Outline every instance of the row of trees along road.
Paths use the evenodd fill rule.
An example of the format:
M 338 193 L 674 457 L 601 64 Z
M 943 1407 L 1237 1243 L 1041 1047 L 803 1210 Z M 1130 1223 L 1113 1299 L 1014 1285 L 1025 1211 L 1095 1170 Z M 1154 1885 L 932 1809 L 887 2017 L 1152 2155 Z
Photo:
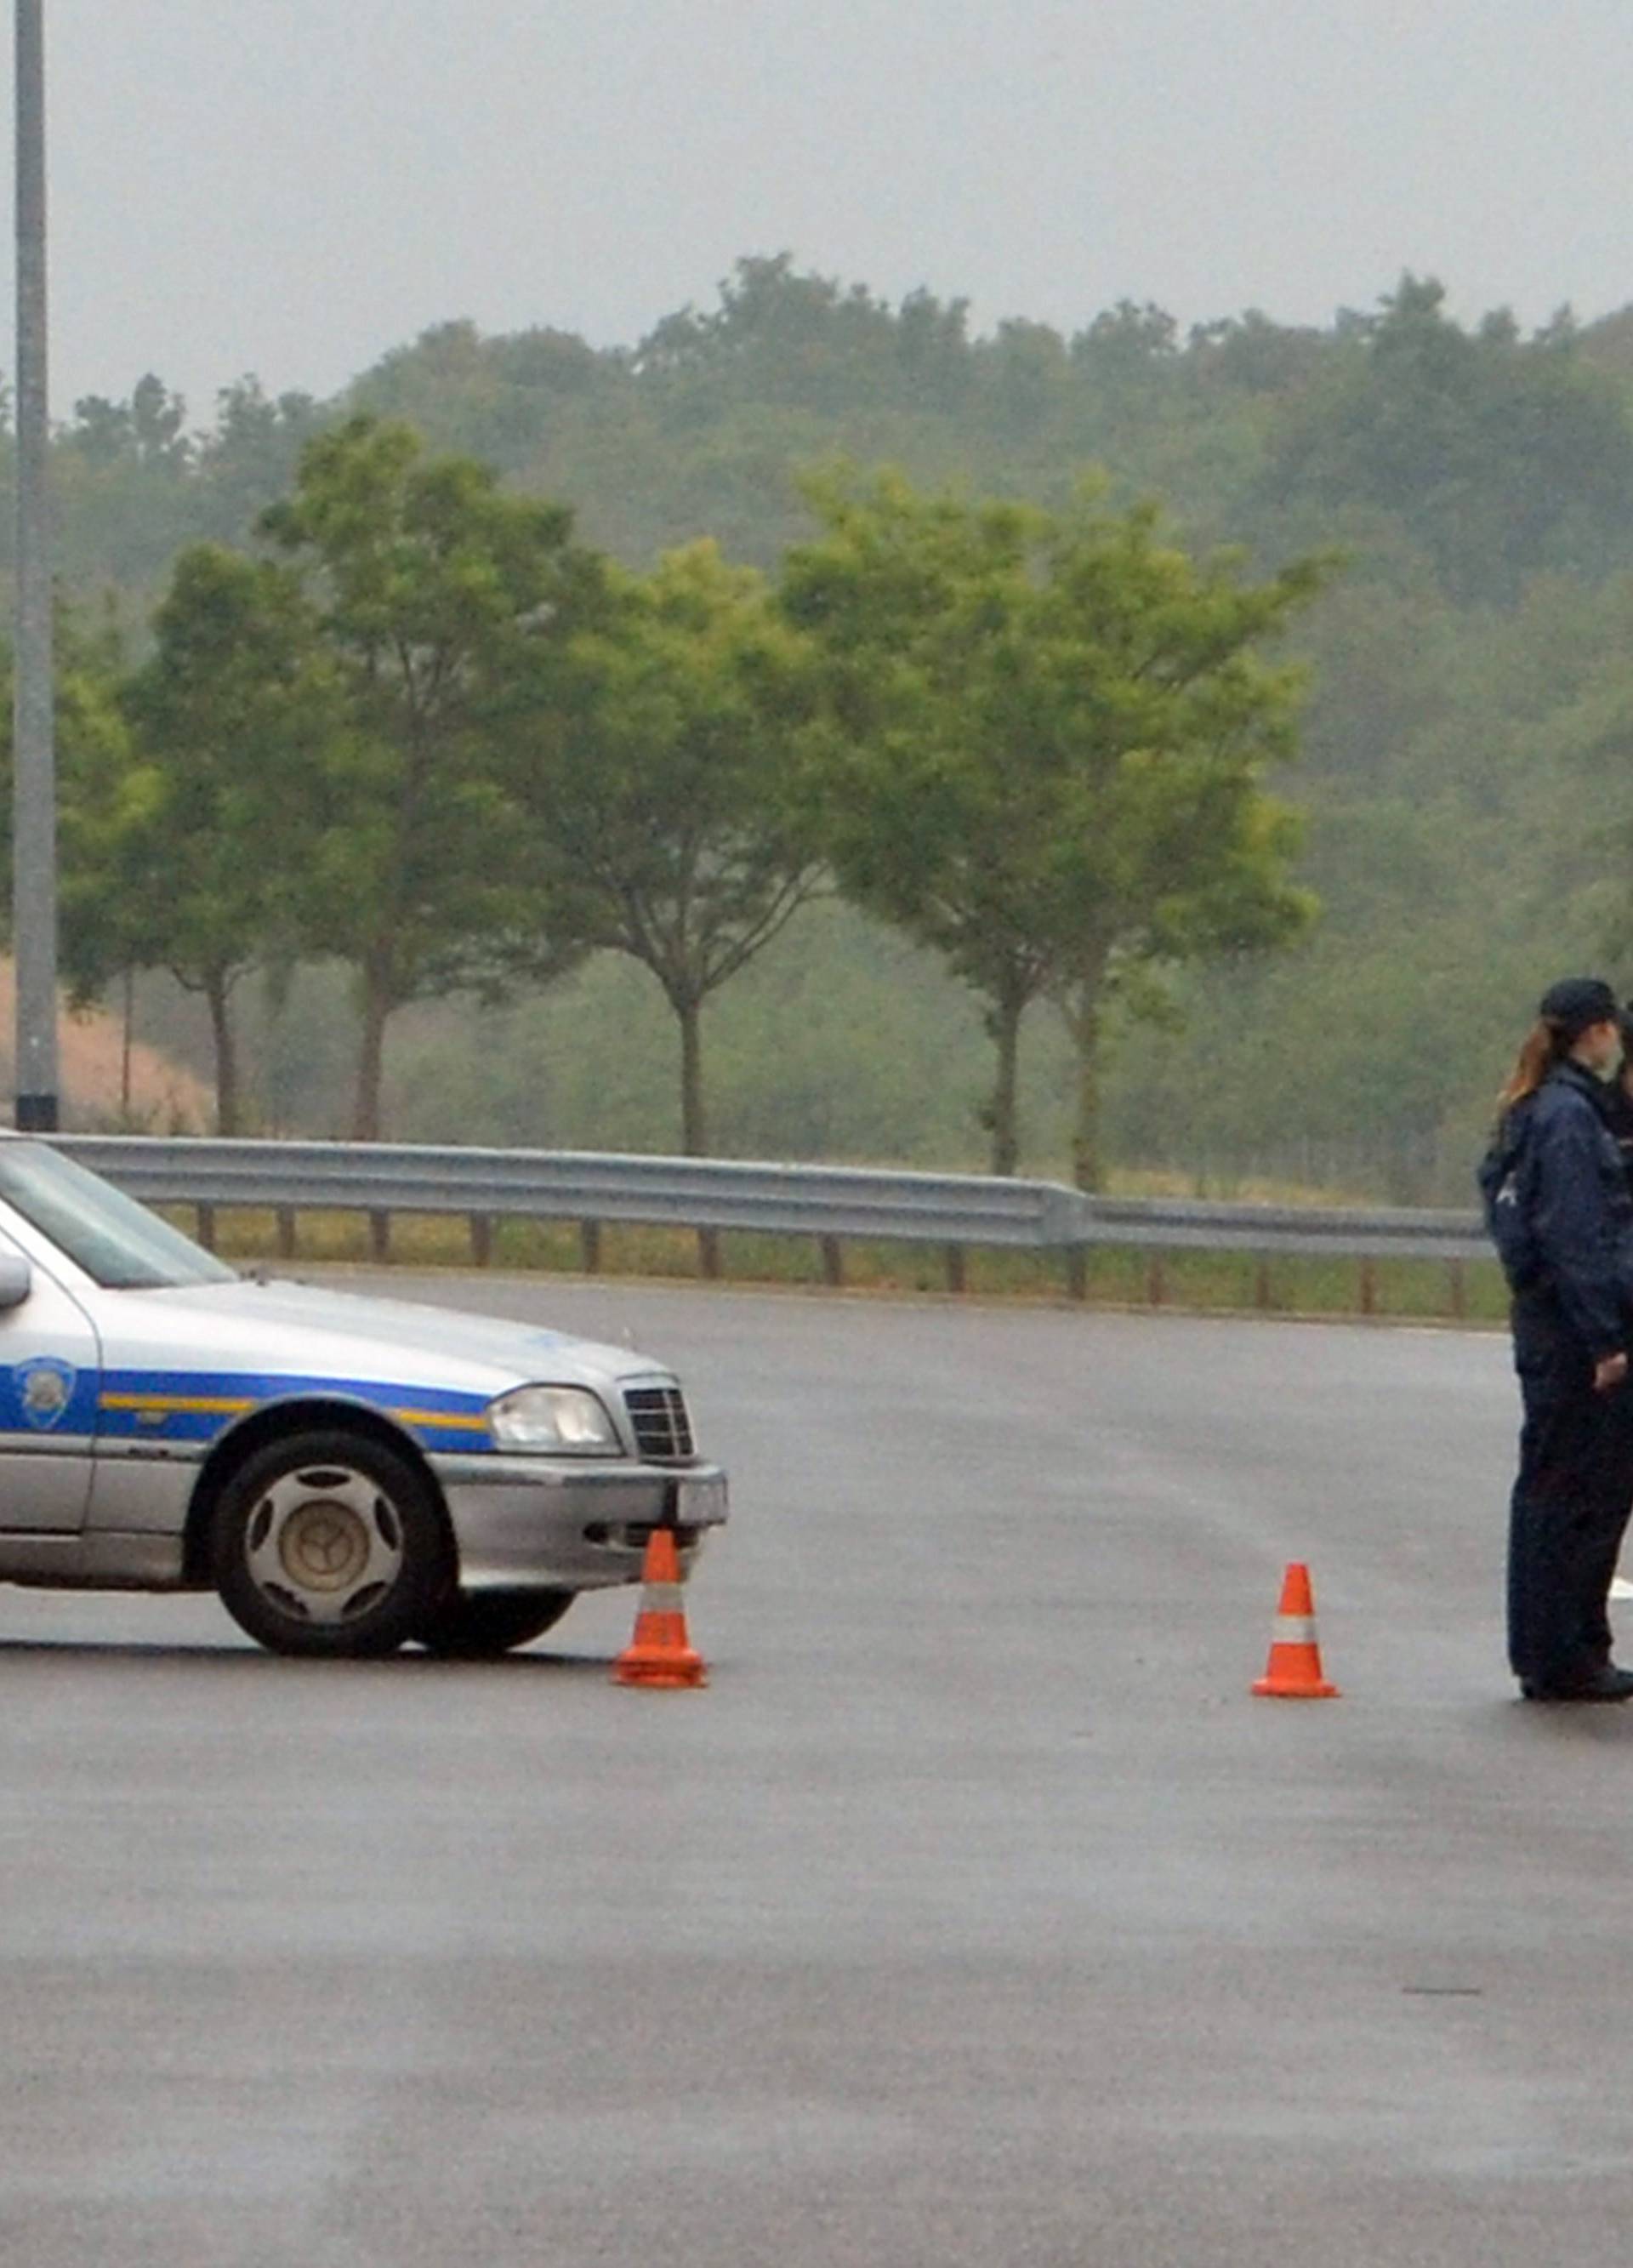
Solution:
M 1254 583 L 1229 556 L 1201 563 L 1166 541 L 1151 511 L 1112 512 L 1092 487 L 1061 512 L 917 492 L 899 476 L 832 473 L 806 484 L 818 535 L 790 551 L 775 582 L 695 544 L 635 575 L 576 542 L 567 508 L 504 493 L 492 470 L 468 458 L 430 455 L 407 425 L 358 417 L 309 441 L 291 493 L 265 513 L 256 556 L 204 543 L 180 555 L 141 664 L 122 668 L 114 639 L 66 626 L 62 694 L 65 959 L 85 998 L 140 968 L 166 968 L 209 1004 L 222 1131 L 242 1124 L 233 997 L 246 974 L 333 957 L 354 969 L 361 1011 L 353 1132 L 378 1138 L 385 1042 L 393 1014 L 415 1000 L 550 981 L 596 951 L 630 955 L 658 983 L 680 1030 L 684 1147 L 707 1149 L 702 1008 L 815 895 L 836 888 L 935 949 L 982 1003 L 997 1058 L 989 1118 L 994 1171 L 1016 1169 L 1018 1035 L 1029 1008 L 1048 998 L 1067 1020 L 1078 1064 L 1075 1167 L 1083 1186 L 1099 1182 L 1098 1068 L 1107 1007 L 1160 1020 L 1165 972 L 1188 960 L 1274 946 L 1308 922 L 1313 902 L 1288 880 L 1296 821 L 1262 779 L 1292 748 L 1298 680 L 1266 651 L 1325 575 L 1315 559 Z

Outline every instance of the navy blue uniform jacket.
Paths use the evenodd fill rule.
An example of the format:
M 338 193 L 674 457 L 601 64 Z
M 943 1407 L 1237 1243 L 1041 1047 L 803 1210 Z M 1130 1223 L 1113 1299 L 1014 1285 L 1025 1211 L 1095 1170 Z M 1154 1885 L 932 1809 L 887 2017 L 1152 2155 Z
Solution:
M 1526 1205 L 1541 1263 L 1541 1280 L 1516 1301 L 1516 1322 L 1563 1322 L 1595 1362 L 1629 1346 L 1633 1320 L 1633 1197 L 1622 1157 L 1606 1120 L 1600 1083 L 1577 1064 L 1558 1065 L 1526 1106 L 1527 1123 L 1519 1175 L 1521 1202 Z

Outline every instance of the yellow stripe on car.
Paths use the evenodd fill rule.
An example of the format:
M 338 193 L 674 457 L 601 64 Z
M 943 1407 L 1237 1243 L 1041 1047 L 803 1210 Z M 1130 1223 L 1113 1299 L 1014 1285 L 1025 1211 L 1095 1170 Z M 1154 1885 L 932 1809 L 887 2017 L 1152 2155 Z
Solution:
M 489 1431 L 489 1422 L 485 1414 L 474 1414 L 422 1411 L 408 1409 L 394 1409 L 385 1413 L 400 1423 L 417 1426 L 435 1427 L 485 1433 Z
M 199 1396 L 155 1395 L 143 1394 L 110 1392 L 100 1395 L 100 1407 L 105 1410 L 133 1411 L 142 1415 L 164 1416 L 181 1414 L 236 1415 L 249 1412 L 258 1406 L 254 1399 Z

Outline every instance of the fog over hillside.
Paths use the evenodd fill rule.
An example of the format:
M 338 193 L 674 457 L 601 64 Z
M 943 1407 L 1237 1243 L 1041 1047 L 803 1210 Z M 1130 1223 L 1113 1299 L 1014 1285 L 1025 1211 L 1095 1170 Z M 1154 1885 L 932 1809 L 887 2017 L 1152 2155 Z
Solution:
M 1013 0 L 1000 11 L 967 0 L 608 0 L 589 11 L 489 0 L 356 0 L 344 11 L 308 0 L 255 11 L 165 0 L 114 35 L 93 0 L 51 0 L 50 48 L 58 405 L 121 391 L 155 368 L 204 416 L 218 390 L 254 369 L 272 387 L 331 395 L 394 341 L 453 316 L 497 332 L 553 325 L 605 346 L 634 342 L 677 305 L 707 302 L 744 246 L 780 247 L 898 299 L 917 288 L 971 297 L 980 332 L 1018 315 L 1069 333 L 1118 298 L 1156 299 L 1187 326 L 1256 306 L 1284 324 L 1326 324 L 1342 305 L 1368 306 L 1405 268 L 1453 278 L 1461 318 L 1508 304 L 1529 328 L 1568 300 L 1589 318 L 1625 302 L 1626 23 L 1616 0 L 1360 1 L 1330 11 L 1284 0 L 1159 0 L 1085 11 L 1060 0 Z

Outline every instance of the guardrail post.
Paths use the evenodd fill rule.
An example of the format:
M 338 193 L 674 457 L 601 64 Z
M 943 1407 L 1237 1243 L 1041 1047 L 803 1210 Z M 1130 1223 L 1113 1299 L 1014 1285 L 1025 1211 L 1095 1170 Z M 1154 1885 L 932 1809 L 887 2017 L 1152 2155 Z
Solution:
M 217 1211 L 214 1204 L 200 1201 L 195 1206 L 197 1241 L 208 1250 L 215 1251 L 217 1240 Z
M 966 1249 L 960 1245 L 953 1244 L 946 1247 L 945 1256 L 946 1285 L 950 1294 L 963 1295 L 967 1289 Z
M 721 1253 L 719 1232 L 716 1229 L 705 1227 L 697 1230 L 699 1273 L 706 1280 L 717 1280 L 721 1274 Z
M 1254 1270 L 1254 1297 L 1255 1309 L 1265 1312 L 1269 1311 L 1273 1305 L 1271 1270 L 1269 1256 L 1262 1254 L 1256 1256 Z
M 492 1265 L 494 1224 L 493 1217 L 484 1214 L 474 1213 L 469 1216 L 469 1230 L 473 1260 L 477 1268 L 487 1269 Z
M 391 1215 L 387 1211 L 373 1210 L 368 1215 L 371 1251 L 373 1259 L 379 1263 L 388 1263 L 390 1256 Z
M 1074 1301 L 1085 1301 L 1088 1294 L 1088 1248 L 1081 1243 L 1066 1247 L 1065 1264 L 1066 1295 Z
M 601 1269 L 602 1246 L 601 1223 L 594 1220 L 583 1220 L 579 1225 L 581 1261 L 584 1272 L 592 1275 L 599 1274 Z
M 1376 1261 L 1370 1256 L 1360 1259 L 1358 1274 L 1358 1296 L 1359 1312 L 1363 1316 L 1371 1317 L 1376 1315 L 1378 1293 Z
M 843 1259 L 841 1241 L 835 1236 L 823 1236 L 819 1241 L 824 1282 L 831 1289 L 843 1288 Z
M 1451 1315 L 1460 1321 L 1466 1319 L 1467 1313 L 1467 1287 L 1465 1263 L 1460 1259 L 1454 1258 L 1447 1263 L 1448 1298 Z
M 295 1258 L 297 1248 L 297 1220 L 295 1209 L 290 1205 L 277 1207 L 276 1216 L 276 1246 L 278 1257 L 290 1261 Z
M 1165 1257 L 1161 1251 L 1153 1251 L 1149 1257 L 1147 1275 L 1147 1292 L 1148 1304 L 1154 1308 L 1163 1307 L 1166 1295 L 1166 1277 Z

